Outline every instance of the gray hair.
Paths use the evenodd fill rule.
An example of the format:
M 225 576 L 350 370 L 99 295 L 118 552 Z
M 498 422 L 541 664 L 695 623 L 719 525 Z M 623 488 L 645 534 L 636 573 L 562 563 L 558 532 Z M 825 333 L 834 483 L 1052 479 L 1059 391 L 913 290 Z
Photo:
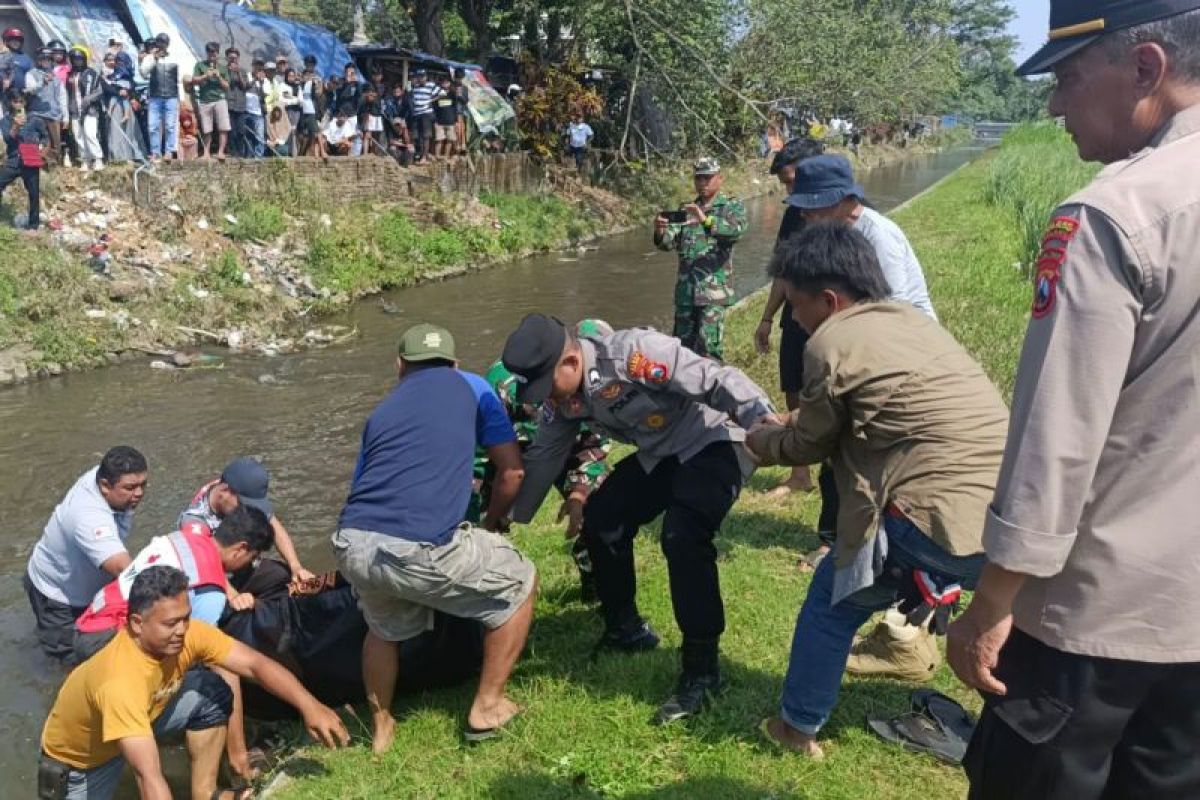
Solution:
M 1104 37 L 1103 43 L 1110 59 L 1115 60 L 1124 55 L 1130 48 L 1143 43 L 1158 43 L 1168 55 L 1171 72 L 1179 78 L 1190 83 L 1200 83 L 1200 10 L 1193 10 L 1114 32 Z

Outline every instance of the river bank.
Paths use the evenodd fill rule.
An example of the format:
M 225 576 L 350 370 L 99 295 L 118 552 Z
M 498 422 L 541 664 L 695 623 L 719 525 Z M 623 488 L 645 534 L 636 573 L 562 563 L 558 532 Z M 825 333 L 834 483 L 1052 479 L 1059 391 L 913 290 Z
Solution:
M 718 540 L 728 627 L 721 646 L 729 689 L 709 713 L 685 727 L 655 729 L 646 723 L 675 674 L 679 635 L 672 621 L 665 564 L 653 525 L 636 542 L 640 606 L 665 639 L 665 650 L 634 657 L 588 657 L 601 623 L 579 600 L 551 502 L 530 526 L 517 529 L 514 540 L 539 566 L 542 584 L 529 651 L 517 668 L 513 693 L 528 711 L 504 739 L 474 750 L 460 745 L 459 730 L 470 687 L 421 694 L 398 701 L 398 740 L 390 752 L 375 758 L 364 745 L 368 731 L 351 716 L 358 747 L 335 753 L 302 749 L 296 771 L 283 764 L 272 799 L 307 800 L 330 797 L 495 798 L 518 800 L 619 797 L 640 800 L 704 800 L 729 797 L 832 798 L 884 797 L 894 800 L 963 795 L 967 786 L 960 770 L 882 744 L 861 726 L 866 713 L 903 710 L 912 686 L 890 681 L 849 679 L 826 731 L 826 760 L 815 763 L 778 753 L 757 734 L 758 721 L 773 710 L 786 664 L 792 627 L 810 579 L 796 568 L 798 556 L 816 545 L 817 498 L 807 495 L 780 502 L 765 495 L 786 473 L 777 467 L 759 471 L 730 514 Z M 983 197 L 995 158 L 987 156 L 958 170 L 895 214 L 923 262 L 934 302 L 947 327 L 984 363 L 991 378 L 1008 392 L 1032 291 L 1015 263 L 1020 253 L 1015 218 Z M 731 315 L 727 339 L 728 356 L 783 403 L 777 389 L 777 355 L 759 356 L 751 340 L 766 297 L 761 291 Z M 978 711 L 979 702 L 942 666 L 932 685 Z
M 0 227 L 0 359 L 0 386 L 136 359 L 150 359 L 165 370 L 215 364 L 208 347 L 271 355 L 347 341 L 355 331 L 327 322 L 331 316 L 364 296 L 482 269 L 543 252 L 589 250 L 597 240 L 641 224 L 657 209 L 691 193 L 685 172 L 627 174 L 609 190 L 581 184 L 568 173 L 551 167 L 548 191 L 524 194 L 484 191 L 478 196 L 436 192 L 381 201 L 342 202 L 335 191 L 322 191 L 288 173 L 286 163 L 274 162 L 254 190 L 211 183 L 220 170 L 202 175 L 159 208 L 141 208 L 128 201 L 129 169 L 117 167 L 86 177 L 62 169 L 43 176 L 43 218 L 54 221 L 50 230 L 31 235 Z M 758 160 L 727 166 L 729 192 L 751 198 L 776 188 Z M 941 139 L 918 147 L 866 147 L 856 159 L 861 170 L 919 156 L 945 144 Z

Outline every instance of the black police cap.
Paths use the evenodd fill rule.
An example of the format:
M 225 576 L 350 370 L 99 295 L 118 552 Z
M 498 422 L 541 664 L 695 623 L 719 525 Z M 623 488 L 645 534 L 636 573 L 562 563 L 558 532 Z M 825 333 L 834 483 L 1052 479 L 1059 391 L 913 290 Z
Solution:
M 1016 70 L 1018 75 L 1029 75 L 1048 72 L 1062 60 L 1078 52 L 1104 34 L 1169 17 L 1200 8 L 1200 0 L 1050 0 L 1049 41 Z
M 507 339 L 501 359 L 506 369 L 513 374 L 517 381 L 517 400 L 522 403 L 540 403 L 549 397 L 553 386 L 554 371 L 566 345 L 567 331 L 563 323 L 556 318 L 535 313 L 526 316 L 515 331 Z

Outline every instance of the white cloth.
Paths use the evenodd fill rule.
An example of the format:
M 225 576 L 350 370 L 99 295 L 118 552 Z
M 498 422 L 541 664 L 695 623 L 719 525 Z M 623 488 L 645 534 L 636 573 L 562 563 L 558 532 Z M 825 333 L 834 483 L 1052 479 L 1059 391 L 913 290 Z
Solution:
M 109 558 L 126 551 L 125 542 L 132 527 L 133 511 L 114 512 L 101 493 L 97 481 L 98 466 L 79 478 L 53 512 L 30 557 L 27 571 L 33 585 L 49 599 L 75 607 L 86 607 L 95 595 L 111 578 L 99 566 Z

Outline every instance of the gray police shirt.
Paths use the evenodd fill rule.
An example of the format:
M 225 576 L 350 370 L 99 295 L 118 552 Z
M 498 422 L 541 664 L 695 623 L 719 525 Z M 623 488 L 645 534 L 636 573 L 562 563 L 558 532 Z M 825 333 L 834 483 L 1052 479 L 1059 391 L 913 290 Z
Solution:
M 101 494 L 97 482 L 98 467 L 94 467 L 79 478 L 53 512 L 31 555 L 28 565 L 28 574 L 33 585 L 47 598 L 74 607 L 86 607 L 94 597 L 112 578 L 99 567 L 108 558 L 126 551 L 124 543 L 132 527 L 133 511 L 115 512 Z
M 775 412 L 765 392 L 740 370 L 701 356 L 682 346 L 679 340 L 650 329 L 640 328 L 580 338 L 585 374 L 580 392 L 562 403 L 545 402 L 534 441 L 523 456 L 525 476 L 511 515 L 516 522 L 527 522 L 533 516 L 564 465 L 582 421 L 618 440 L 638 446 L 637 457 L 647 473 L 662 459 L 674 457 L 683 463 L 715 441 L 743 442 L 747 431 L 758 418 Z

